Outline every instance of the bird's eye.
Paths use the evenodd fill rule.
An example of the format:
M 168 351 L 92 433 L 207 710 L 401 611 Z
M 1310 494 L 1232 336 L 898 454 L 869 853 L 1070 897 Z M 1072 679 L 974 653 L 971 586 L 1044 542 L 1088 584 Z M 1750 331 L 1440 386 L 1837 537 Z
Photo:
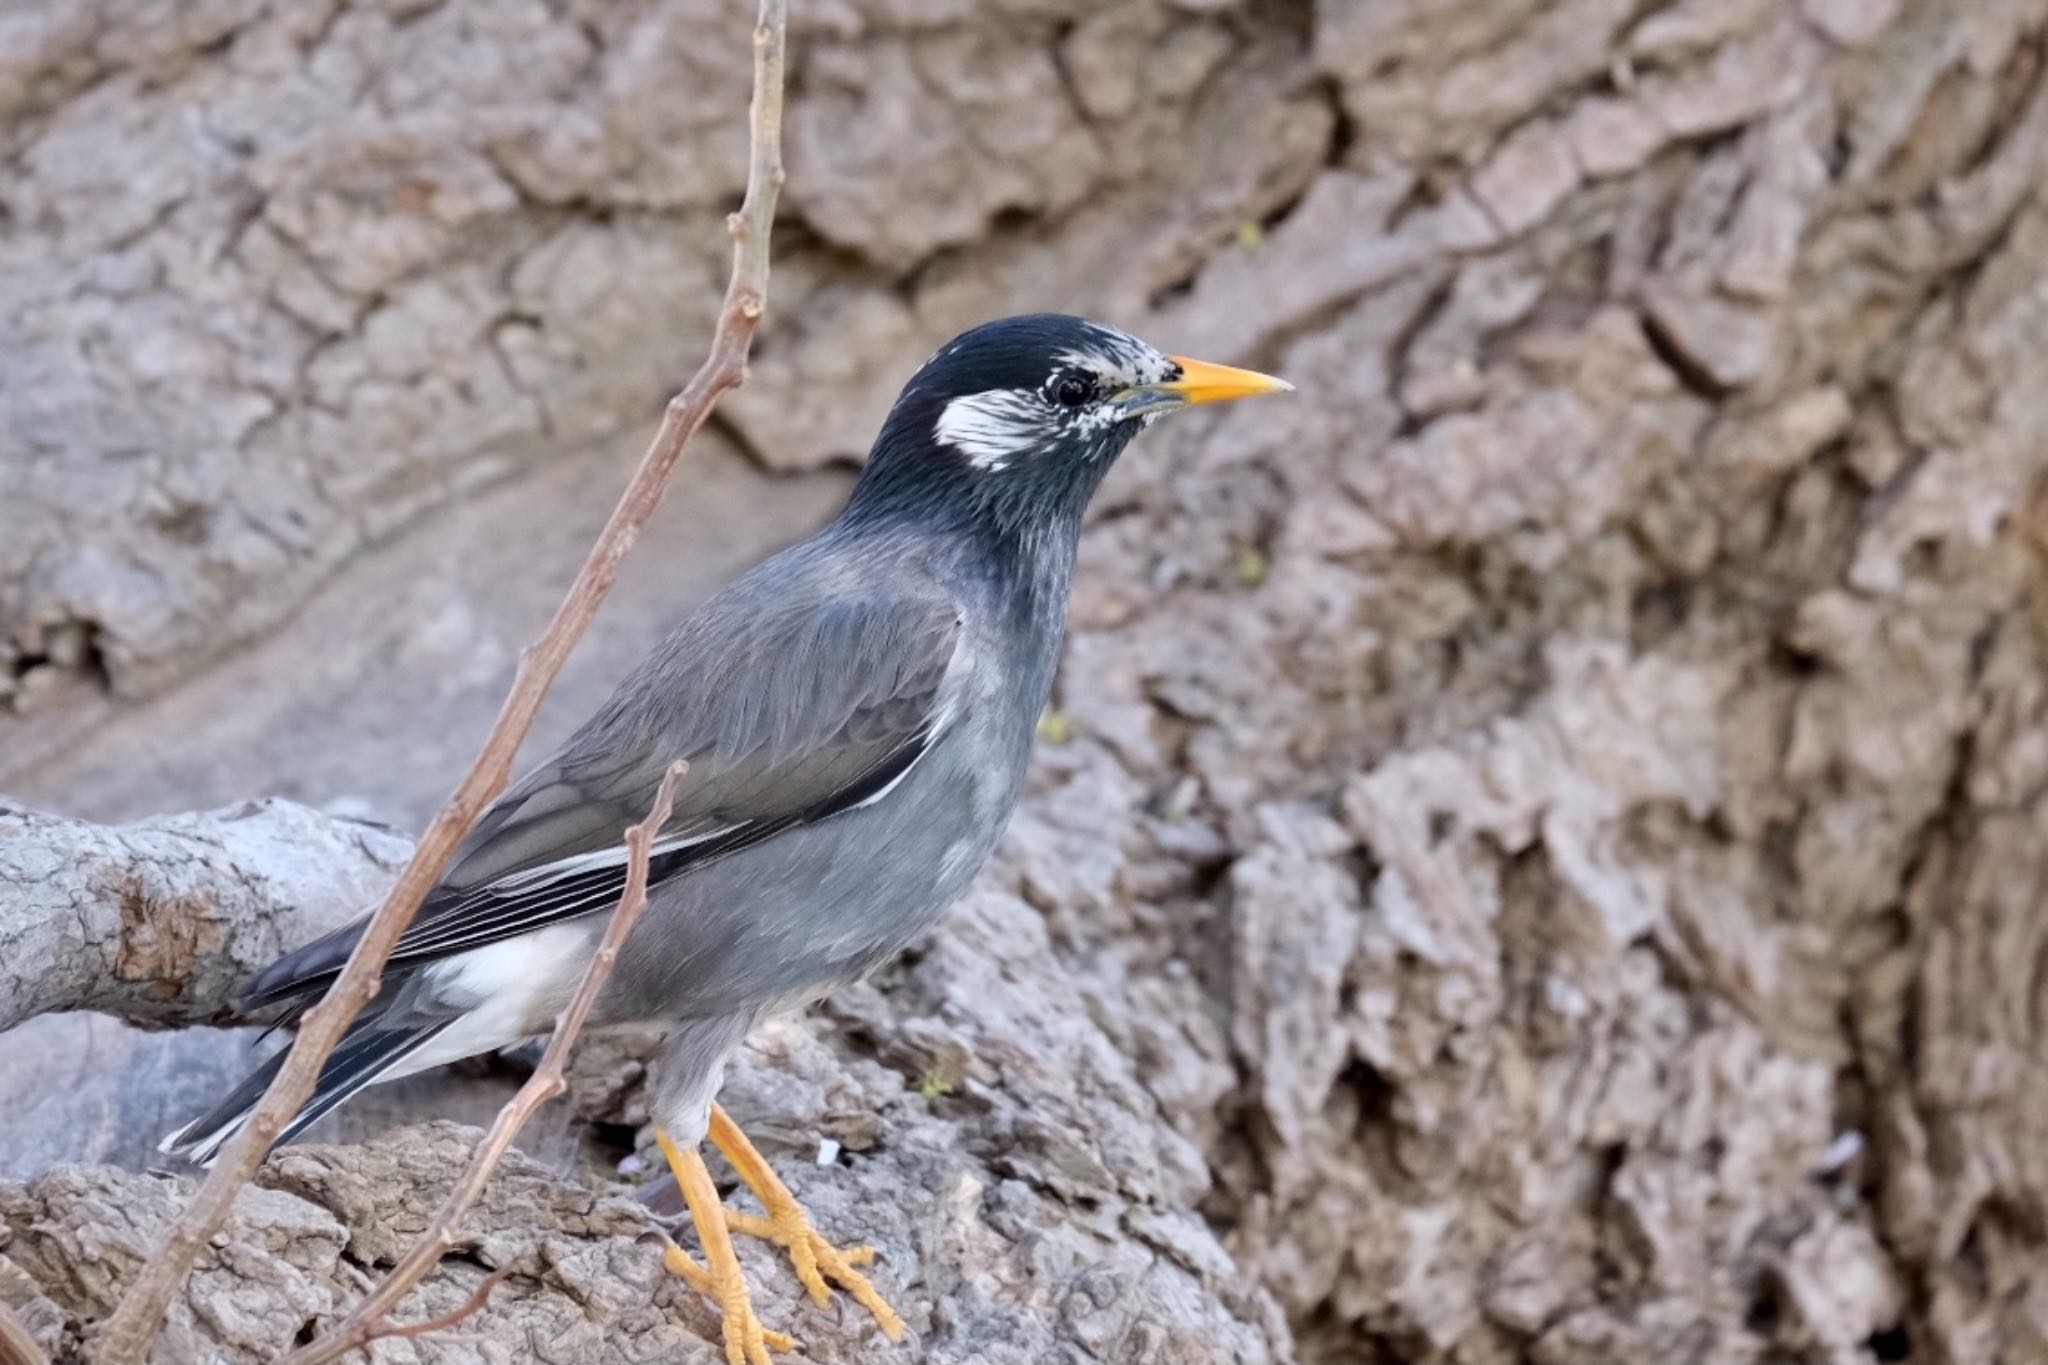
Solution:
M 1070 408 L 1078 408 L 1089 402 L 1094 395 L 1094 385 L 1085 379 L 1074 375 L 1069 375 L 1060 379 L 1055 386 L 1054 397 L 1060 405 Z

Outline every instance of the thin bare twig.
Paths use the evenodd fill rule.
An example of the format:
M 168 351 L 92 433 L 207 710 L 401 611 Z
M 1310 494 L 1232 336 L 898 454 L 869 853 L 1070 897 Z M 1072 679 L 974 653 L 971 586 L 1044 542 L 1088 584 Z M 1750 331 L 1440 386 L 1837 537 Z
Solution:
M 381 1284 L 336 1327 L 287 1357 L 283 1365 L 324 1365 L 390 1332 L 384 1326 L 388 1313 L 457 1245 L 457 1226 L 518 1133 L 542 1105 L 566 1091 L 565 1063 L 625 940 L 644 909 L 653 836 L 670 817 L 675 783 L 687 766 L 679 761 L 666 772 L 646 820 L 626 830 L 627 880 L 621 900 L 571 1002 L 560 1017 L 539 1065 L 514 1097 L 506 1103 L 418 1241 Z
M 0 1365 L 51 1365 L 50 1358 L 6 1303 L 0 1301 Z
M 385 1324 L 372 1331 L 364 1343 L 387 1338 L 411 1339 L 454 1326 L 481 1310 L 488 1300 L 491 1293 L 510 1273 L 509 1268 L 502 1267 L 491 1272 L 468 1299 L 454 1310 L 415 1324 Z
M 743 382 L 752 339 L 765 307 L 770 229 L 783 175 L 780 145 L 787 0 L 761 0 L 753 42 L 754 87 L 750 113 L 751 150 L 746 197 L 727 222 L 734 244 L 732 272 L 708 356 L 682 391 L 670 400 L 649 450 L 545 632 L 521 657 L 513 685 L 469 772 L 428 827 L 408 865 L 370 922 L 339 978 L 302 1021 L 288 1057 L 266 1094 L 91 1344 L 97 1365 L 140 1365 L 172 1299 L 181 1290 L 198 1255 L 228 1217 L 236 1192 L 246 1183 L 284 1126 L 310 1096 L 322 1064 L 358 1013 L 379 989 L 383 964 L 471 826 L 508 779 L 511 764 L 548 690 L 617 576 L 621 563 L 656 508 L 675 465 L 721 393 Z

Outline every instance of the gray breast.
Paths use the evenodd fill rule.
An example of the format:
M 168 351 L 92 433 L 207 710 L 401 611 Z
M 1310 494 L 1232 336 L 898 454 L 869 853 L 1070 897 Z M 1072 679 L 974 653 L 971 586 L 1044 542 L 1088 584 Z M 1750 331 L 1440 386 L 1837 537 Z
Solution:
M 660 887 L 623 951 L 600 1011 L 606 1021 L 689 1018 L 770 1008 L 818 996 L 881 965 L 931 926 L 981 869 L 999 839 L 1020 790 L 1042 697 L 1030 696 L 1040 688 L 1002 687 L 1001 669 L 969 668 L 951 702 L 953 718 L 937 741 L 894 787 L 870 803 L 814 825 L 798 827 Z

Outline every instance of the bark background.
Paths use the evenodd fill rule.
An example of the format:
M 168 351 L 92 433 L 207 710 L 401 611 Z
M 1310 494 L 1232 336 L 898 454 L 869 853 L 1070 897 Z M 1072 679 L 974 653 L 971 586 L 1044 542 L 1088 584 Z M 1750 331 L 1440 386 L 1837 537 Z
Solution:
M 2048 522 L 2048 4 L 2038 0 L 1002 0 L 825 0 L 796 6 L 786 223 L 756 376 L 691 465 L 550 716 L 557 737 L 669 620 L 736 565 L 825 516 L 902 376 L 959 325 L 1026 307 L 1087 310 L 1181 350 L 1284 372 L 1300 398 L 1169 423 L 1133 449 L 1095 509 L 1058 702 L 1027 806 L 985 884 L 911 963 L 755 1044 L 730 1103 L 804 1152 L 833 1135 L 849 1164 L 796 1169 L 823 1221 L 875 1237 L 930 1360 L 1980 1362 L 2048 1360 Z M 441 794 L 666 393 L 708 332 L 724 246 L 715 221 L 741 186 L 744 16 L 718 0 L 14 2 L 0 16 L 0 694 L 0 785 L 34 805 L 110 820 L 281 795 L 407 827 Z M 283 1155 L 166 1349 L 256 1359 L 350 1291 L 452 1139 L 431 1128 Z M 549 1359 L 625 1359 L 708 1325 L 651 1274 L 634 1218 L 533 1167 L 474 1257 L 529 1276 L 469 1332 L 384 1347 L 387 1360 L 489 1359 L 513 1340 Z M 90 1157 L 140 1165 L 154 1122 L 241 1058 L 197 1034 L 168 1041 L 46 1018 L 0 1042 L 12 1173 Z M 0 1290 L 59 1344 L 104 1308 L 126 1245 L 165 1216 L 156 1180 L 71 1166 L 0 1189 Z M 94 1123 L 22 1124 L 24 1081 L 84 1073 L 119 1090 Z M 780 1297 L 769 1308 L 823 1360 L 904 1359 Z M 582 1108 L 631 1123 L 631 1060 L 595 1089 Z M 457 1303 L 483 1271 L 458 1261 L 420 1310 Z

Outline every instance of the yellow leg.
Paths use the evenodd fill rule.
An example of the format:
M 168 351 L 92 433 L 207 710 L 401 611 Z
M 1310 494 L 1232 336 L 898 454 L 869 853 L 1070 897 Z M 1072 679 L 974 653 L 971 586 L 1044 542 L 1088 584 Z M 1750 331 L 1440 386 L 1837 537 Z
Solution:
M 724 1212 L 710 1174 L 696 1151 L 681 1151 L 659 1127 L 655 1137 L 678 1182 L 703 1245 L 706 1264 L 701 1266 L 681 1248 L 671 1244 L 664 1253 L 664 1266 L 716 1301 L 721 1311 L 727 1365 L 772 1365 L 769 1349 L 791 1351 L 796 1345 L 789 1336 L 764 1329 L 752 1307 L 750 1296 L 726 1226 Z
M 818 1306 L 830 1305 L 828 1278 L 838 1284 L 872 1315 L 892 1342 L 901 1340 L 905 1327 L 900 1317 L 856 1267 L 870 1263 L 875 1254 L 872 1248 L 858 1247 L 843 1251 L 831 1245 L 812 1226 L 800 1203 L 721 1106 L 713 1104 L 708 1136 L 767 1210 L 764 1218 L 727 1209 L 726 1220 L 732 1231 L 774 1242 L 788 1250 L 797 1274 Z

